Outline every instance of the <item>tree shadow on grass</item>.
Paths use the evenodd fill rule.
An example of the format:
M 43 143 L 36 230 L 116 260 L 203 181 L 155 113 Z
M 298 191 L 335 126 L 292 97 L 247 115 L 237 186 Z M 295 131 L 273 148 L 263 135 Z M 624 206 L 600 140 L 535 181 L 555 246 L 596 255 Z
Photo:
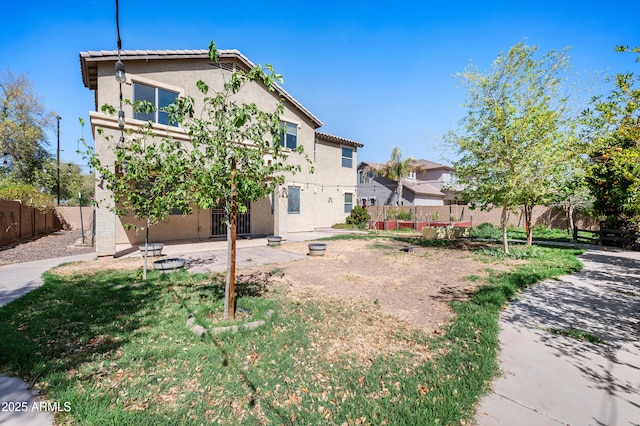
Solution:
M 0 339 L 2 346 L 0 353 L 0 365 L 3 373 L 20 377 L 32 383 L 51 373 L 69 371 L 99 356 L 117 352 L 118 348 L 128 343 L 132 334 L 145 327 L 153 326 L 156 310 L 160 309 L 171 285 L 171 280 L 159 274 L 150 277 L 147 284 L 139 283 L 135 273 L 108 271 L 93 274 L 64 277 L 48 273 L 44 274 L 44 285 L 0 309 Z

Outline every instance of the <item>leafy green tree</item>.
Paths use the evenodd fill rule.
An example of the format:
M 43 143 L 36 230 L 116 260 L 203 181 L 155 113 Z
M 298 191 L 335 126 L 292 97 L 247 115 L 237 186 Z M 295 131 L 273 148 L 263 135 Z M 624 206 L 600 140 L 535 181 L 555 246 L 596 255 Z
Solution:
M 236 221 L 238 212 L 245 212 L 247 203 L 264 198 L 285 182 L 285 174 L 292 175 L 302 170 L 302 166 L 291 160 L 294 155 L 303 155 L 302 145 L 290 151 L 283 148 L 280 142 L 283 129 L 280 117 L 284 110 L 284 100 L 274 101 L 272 111 L 264 111 L 254 103 L 239 103 L 236 96 L 247 84 L 261 84 L 273 93 L 276 89 L 276 84 L 283 80 L 269 64 L 264 67 L 258 65 L 248 71 L 236 70 L 218 91 L 212 93 L 206 81 L 197 81 L 197 88 L 204 96 L 204 103 L 201 114 L 195 114 L 195 100 L 189 97 L 178 100 L 167 109 L 171 117 L 177 119 L 187 131 L 191 146 L 186 147 L 177 141 L 168 141 L 175 151 L 183 151 L 189 160 L 190 196 L 196 206 L 203 209 L 220 208 L 224 210 L 228 226 L 228 244 L 229 250 L 225 298 L 224 317 L 233 319 L 235 311 Z M 209 48 L 210 59 L 217 62 L 218 54 L 215 45 L 212 41 Z
M 460 159 L 454 163 L 460 182 L 463 186 L 463 199 L 474 208 L 488 209 L 495 207 L 502 207 L 501 219 L 504 251 L 508 253 L 507 224 L 509 211 L 523 207 L 527 221 L 527 241 L 531 243 L 532 232 L 531 221 L 531 210 L 535 205 L 548 202 L 553 198 L 555 178 L 563 171 L 562 162 L 571 141 L 568 113 L 562 92 L 564 80 L 563 74 L 568 68 L 567 51 L 546 53 L 539 60 L 534 57 L 539 47 L 519 43 L 511 48 L 506 54 L 500 53 L 487 73 L 481 73 L 472 65 L 456 76 L 467 91 L 466 101 L 467 115 L 461 121 L 459 130 L 448 134 L 447 140 L 457 148 Z
M 95 169 L 97 174 L 113 195 L 113 204 L 111 208 L 117 216 L 134 218 L 144 222 L 142 227 L 145 231 L 145 248 L 149 243 L 149 231 L 152 226 L 162 221 L 166 221 L 176 208 L 185 213 L 190 211 L 190 196 L 187 191 L 189 184 L 189 166 L 185 152 L 180 146 L 178 142 L 162 140 L 158 142 L 152 124 L 148 123 L 145 127 L 134 129 L 127 129 L 127 136 L 124 141 L 114 144 L 115 161 L 113 165 L 103 162 L 97 153 L 90 149 L 87 153 L 91 167 Z M 145 250 L 143 273 L 143 279 L 147 279 L 148 250 Z M 130 229 L 141 229 L 137 223 L 131 222 L 124 225 Z
M 57 198 L 58 184 L 58 167 L 60 167 L 60 201 L 78 200 L 78 193 L 82 191 L 83 187 L 83 178 L 81 168 L 77 165 L 73 163 L 62 163 L 58 165 L 57 161 L 53 159 L 49 159 L 44 164 L 42 170 L 35 170 L 35 178 L 44 193 L 49 194 Z
M 586 180 L 587 166 L 585 159 L 582 155 L 577 155 L 573 157 L 576 161 L 576 167 L 566 166 L 566 174 L 557 181 L 557 189 L 551 205 L 555 207 L 561 207 L 564 209 L 567 221 L 567 233 L 571 232 L 575 226 L 575 215 L 577 211 L 591 212 L 593 207 L 593 198 Z
M 41 103 L 32 89 L 32 85 L 26 75 L 15 76 L 10 70 L 0 77 L 0 177 L 10 177 L 16 182 L 38 186 L 39 182 L 36 181 L 37 171 L 42 170 L 47 160 L 51 157 L 47 150 L 46 130 L 51 126 L 53 114 L 47 111 Z
M 592 107 L 584 112 L 582 118 L 588 132 L 585 137 L 591 144 L 591 165 L 587 180 L 595 198 L 594 209 L 600 216 L 605 227 L 628 230 L 637 230 L 640 223 L 640 88 L 638 84 L 640 78 L 632 73 L 619 73 L 613 79 L 614 87 L 607 95 L 594 97 L 592 101 Z M 618 51 L 640 52 L 638 48 L 617 47 Z

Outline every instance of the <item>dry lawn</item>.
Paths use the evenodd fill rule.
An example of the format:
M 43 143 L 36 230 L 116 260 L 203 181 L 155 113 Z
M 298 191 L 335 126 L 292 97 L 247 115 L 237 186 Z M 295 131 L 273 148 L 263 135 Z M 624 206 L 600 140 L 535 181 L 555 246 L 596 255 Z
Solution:
M 279 264 L 270 264 L 240 269 L 238 273 L 240 281 L 248 275 L 266 276 L 278 267 L 283 273 L 269 277 L 270 284 L 285 285 L 290 291 L 290 297 L 306 298 L 310 297 L 323 298 L 325 302 L 350 304 L 356 302 L 378 306 L 385 313 L 401 319 L 428 332 L 438 332 L 451 316 L 449 302 L 465 298 L 479 284 L 464 278 L 472 275 L 481 276 L 486 275 L 487 264 L 477 261 L 469 249 L 469 244 L 460 245 L 455 248 L 437 248 L 415 247 L 412 252 L 401 251 L 409 245 L 405 242 L 388 239 L 368 240 L 341 240 L 327 241 L 327 253 L 323 256 L 309 256 L 305 259 Z M 119 269 L 135 270 L 142 267 L 142 258 L 126 258 L 118 259 L 107 258 L 75 264 L 63 265 L 54 271 L 59 274 L 85 273 L 94 270 Z M 308 254 L 307 242 L 284 244 L 281 249 L 302 254 Z M 503 263 L 490 266 L 494 270 L 509 267 Z

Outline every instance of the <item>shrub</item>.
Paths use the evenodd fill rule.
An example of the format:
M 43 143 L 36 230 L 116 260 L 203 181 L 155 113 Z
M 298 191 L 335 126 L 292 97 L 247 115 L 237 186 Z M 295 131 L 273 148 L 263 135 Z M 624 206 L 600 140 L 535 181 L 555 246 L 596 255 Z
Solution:
M 346 219 L 346 224 L 351 225 L 356 225 L 359 229 L 364 229 L 370 219 L 370 215 L 367 210 L 363 207 L 359 206 L 356 206 L 352 208 L 349 216 Z
M 411 211 L 409 209 L 408 211 L 402 210 L 389 209 L 387 212 L 386 216 L 386 220 L 395 220 L 393 219 L 402 220 L 411 220 L 413 219 L 413 215 Z
M 490 223 L 483 223 L 473 228 L 470 235 L 474 238 L 481 238 L 501 240 L 502 238 L 502 233 L 501 229 L 496 227 Z
M 21 200 L 23 204 L 30 205 L 39 209 L 44 210 L 54 208 L 55 204 L 53 196 L 41 193 L 38 189 L 31 185 L 11 183 L 0 184 L 0 199 L 13 200 Z

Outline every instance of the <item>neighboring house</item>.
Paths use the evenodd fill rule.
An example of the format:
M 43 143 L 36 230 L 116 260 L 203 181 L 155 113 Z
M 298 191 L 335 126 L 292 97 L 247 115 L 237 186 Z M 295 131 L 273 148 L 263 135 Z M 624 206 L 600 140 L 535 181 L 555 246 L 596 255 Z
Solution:
M 456 196 L 457 190 L 455 168 L 426 160 L 414 160 L 411 165 L 413 170 L 408 177 L 403 179 L 403 189 L 402 200 L 398 200 L 397 188 L 398 182 L 384 178 L 375 172 L 379 170 L 385 165 L 371 162 L 361 162 L 357 167 L 358 179 L 357 191 L 360 205 L 364 203 L 368 206 L 376 205 L 433 206 L 453 204 L 457 203 Z
M 301 156 L 292 155 L 290 159 L 303 165 L 301 173 L 286 176 L 286 183 L 277 189 L 271 197 L 252 203 L 238 221 L 238 234 L 252 236 L 276 234 L 286 237 L 288 232 L 309 231 L 343 222 L 356 202 L 356 179 L 357 149 L 363 147 L 361 143 L 317 131 L 323 123 L 279 86 L 274 94 L 259 83 L 251 83 L 238 94 L 237 102 L 255 102 L 261 109 L 272 110 L 279 96 L 285 100 L 285 109 L 281 118 L 287 130 L 282 142 L 287 149 L 302 145 L 311 162 L 309 167 Z M 120 56 L 126 68 L 126 83 L 122 85 L 124 99 L 149 101 L 159 107 L 170 103 L 177 96 L 193 96 L 197 105 L 202 105 L 203 95 L 196 89 L 196 81 L 203 80 L 211 87 L 221 87 L 223 79 L 227 79 L 234 70 L 241 69 L 247 71 L 253 67 L 252 63 L 237 50 L 219 50 L 220 58 L 217 63 L 210 61 L 207 50 L 124 50 Z M 120 135 L 117 118 L 100 112 L 103 105 L 107 104 L 118 107 L 119 101 L 119 85 L 114 77 L 117 51 L 91 51 L 79 53 L 83 83 L 89 89 L 95 91 L 95 111 L 89 113 L 96 150 L 104 164 L 115 161 L 109 139 L 117 141 Z M 150 240 L 161 242 L 174 240 L 201 239 L 226 236 L 226 227 L 222 222 L 222 212 L 215 210 L 197 210 L 188 216 L 174 215 L 167 224 L 161 222 L 151 229 Z M 133 221 L 127 218 L 118 218 L 109 208 L 112 204 L 111 195 L 97 179 L 96 199 L 100 203 L 96 213 L 96 243 L 98 256 L 114 255 L 116 244 L 135 244 L 143 241 L 143 234 L 125 229 L 124 224 Z M 140 126 L 151 120 L 158 133 L 187 141 L 186 135 L 182 127 L 169 125 L 166 115 L 161 112 L 150 114 L 134 114 L 130 105 L 125 105 L 126 127 Z M 310 174 L 310 167 L 316 170 Z

